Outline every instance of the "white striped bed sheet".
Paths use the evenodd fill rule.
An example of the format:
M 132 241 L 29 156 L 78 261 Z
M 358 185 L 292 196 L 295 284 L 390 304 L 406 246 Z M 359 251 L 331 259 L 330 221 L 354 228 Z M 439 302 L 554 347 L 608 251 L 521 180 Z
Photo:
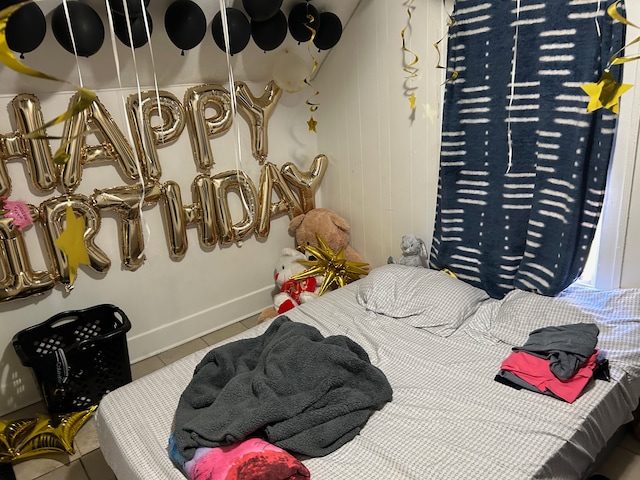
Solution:
M 303 460 L 314 480 L 427 479 L 581 479 L 617 427 L 629 421 L 640 396 L 640 380 L 636 375 L 637 369 L 611 362 L 611 382 L 595 380 L 578 400 L 572 404 L 524 390 L 517 390 L 493 381 L 501 363 L 512 347 L 501 342 L 479 341 L 470 328 L 487 321 L 471 318 L 452 335 L 445 338 L 388 317 L 364 310 L 355 300 L 356 282 L 288 312 L 290 319 L 316 326 L 323 335 L 344 334 L 358 342 L 368 353 L 372 362 L 386 374 L 394 390 L 393 400 L 372 416 L 356 438 L 326 457 Z M 180 395 L 190 380 L 194 367 L 209 349 L 204 349 L 109 394 L 102 401 L 96 415 L 101 448 L 105 458 L 120 480 L 183 479 L 183 475 L 170 462 L 166 449 L 173 417 Z M 268 327 L 267 322 L 227 340 L 231 341 L 261 334 Z M 479 309 L 475 317 L 496 311 L 493 307 Z

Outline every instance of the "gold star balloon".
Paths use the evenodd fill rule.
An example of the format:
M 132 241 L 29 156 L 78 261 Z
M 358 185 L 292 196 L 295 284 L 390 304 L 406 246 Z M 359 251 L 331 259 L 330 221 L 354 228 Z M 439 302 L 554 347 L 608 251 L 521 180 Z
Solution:
M 369 265 L 364 262 L 352 262 L 344 259 L 344 246 L 337 253 L 323 240 L 319 234 L 316 234 L 319 246 L 305 245 L 305 250 L 315 257 L 315 260 L 298 260 L 303 265 L 309 267 L 304 271 L 291 277 L 293 280 L 298 280 L 323 275 L 323 281 L 317 295 L 321 295 L 330 288 L 335 287 L 341 287 L 352 281 L 356 280 L 368 273 L 363 267 Z
M 55 415 L 37 414 L 35 418 L 11 420 L 0 420 L 0 463 L 9 463 L 13 461 L 40 455 L 52 453 L 74 454 L 73 440 L 80 429 L 90 417 L 97 407 L 96 405 L 82 411 Z
M 634 85 L 617 83 L 607 68 L 597 83 L 593 83 L 581 85 L 581 88 L 589 95 L 590 99 L 587 109 L 588 113 L 602 108 L 606 108 L 617 114 L 619 113 L 619 97 Z
M 70 286 L 73 286 L 77 273 L 78 265 L 83 264 L 90 265 L 90 260 L 84 239 L 85 229 L 85 219 L 83 215 L 76 217 L 71 206 L 67 204 L 66 211 L 66 223 L 65 228 L 61 235 L 54 241 L 55 245 L 66 254 L 69 267 L 69 274 Z

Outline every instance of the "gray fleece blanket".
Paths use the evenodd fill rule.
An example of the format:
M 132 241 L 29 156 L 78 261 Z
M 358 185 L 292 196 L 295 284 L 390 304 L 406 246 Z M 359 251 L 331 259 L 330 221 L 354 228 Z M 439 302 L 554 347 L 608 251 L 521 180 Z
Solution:
M 323 337 L 317 328 L 281 317 L 275 319 L 262 336 L 235 341 L 211 350 L 197 366 L 192 379 L 180 398 L 174 421 L 174 440 L 180 454 L 187 460 L 191 459 L 197 447 L 215 447 L 231 444 L 257 435 L 288 451 L 315 457 L 330 453 L 355 437 L 373 412 L 392 400 L 392 389 L 384 374 L 370 363 L 367 353 L 354 341 L 344 336 Z

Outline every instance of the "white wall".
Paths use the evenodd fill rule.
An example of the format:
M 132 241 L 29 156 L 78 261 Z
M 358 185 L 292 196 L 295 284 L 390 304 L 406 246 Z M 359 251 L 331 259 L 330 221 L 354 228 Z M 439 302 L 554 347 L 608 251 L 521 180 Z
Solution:
M 640 254 L 640 187 L 640 162 L 637 161 L 634 169 L 633 184 L 637 187 L 632 190 L 629 211 L 627 219 L 627 233 L 625 243 L 624 257 L 620 287 L 636 287 L 640 286 Z M 637 159 L 639 155 L 638 144 L 638 137 L 635 143 L 636 149 L 634 152 Z M 635 130 L 640 137 L 640 129 Z
M 640 149 L 640 86 L 640 61 L 625 64 L 623 82 L 635 86 L 622 96 L 614 154 L 609 176 L 603 215 L 600 226 L 601 239 L 598 250 L 598 265 L 595 275 L 595 285 L 601 288 L 627 288 L 640 286 L 640 218 Z M 627 1 L 626 6 L 628 19 L 636 24 L 640 16 L 640 3 Z M 640 54 L 639 46 L 634 44 L 625 49 L 624 56 L 634 57 Z M 627 42 L 631 42 L 637 35 L 634 28 L 628 27 L 627 34 Z
M 621 159 L 620 163 L 626 166 L 625 173 L 625 183 L 618 189 L 626 193 L 622 200 L 628 202 L 628 209 L 623 220 L 626 228 L 623 244 L 621 276 L 620 287 L 635 287 L 640 286 L 640 226 L 640 160 L 640 107 L 640 62 L 635 62 L 626 66 L 624 82 L 635 85 L 626 99 L 624 117 L 624 125 L 626 129 L 618 132 L 619 143 L 626 145 L 626 157 Z M 628 1 L 626 5 L 628 18 L 635 23 L 640 19 L 640 3 Z M 625 51 L 625 56 L 636 56 L 640 53 L 640 49 L 637 44 Z M 638 35 L 634 28 L 628 28 L 628 42 Z M 630 162 L 635 157 L 635 163 Z M 614 185 L 613 190 L 618 186 Z
M 331 163 L 322 190 L 324 205 L 337 211 L 350 220 L 352 227 L 352 244 L 373 266 L 386 263 L 387 257 L 400 255 L 400 241 L 403 234 L 414 233 L 430 245 L 435 212 L 438 172 L 442 71 L 435 68 L 438 58 L 432 44 L 442 37 L 442 29 L 445 19 L 439 1 L 415 2 L 409 29 L 405 33 L 408 49 L 419 56 L 417 77 L 409 79 L 404 69 L 401 32 L 408 22 L 406 5 L 380 0 L 362 1 L 341 41 L 341 48 L 333 49 L 325 60 L 316 83 L 321 95 L 318 132 L 319 145 L 327 150 Z M 412 88 L 417 99 L 415 111 L 411 111 L 406 86 Z M 414 58 L 407 54 L 408 62 Z

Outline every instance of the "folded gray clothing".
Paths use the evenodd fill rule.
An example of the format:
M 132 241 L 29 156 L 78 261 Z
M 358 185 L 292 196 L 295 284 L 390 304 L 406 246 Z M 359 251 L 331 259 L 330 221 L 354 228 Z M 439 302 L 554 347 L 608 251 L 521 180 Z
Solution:
M 596 347 L 599 330 L 597 325 L 590 323 L 579 323 L 560 326 L 546 327 L 535 330 L 531 332 L 527 341 L 523 346 L 513 348 L 512 351 L 524 351 L 550 360 L 550 369 L 559 380 L 566 380 L 572 377 L 584 361 L 592 355 Z
M 383 372 L 371 364 L 367 353 L 356 342 L 343 335 L 325 337 L 314 327 L 279 316 L 262 335 L 225 344 L 208 352 L 196 368 L 192 379 L 181 396 L 174 418 L 175 442 L 179 452 L 186 460 L 191 460 L 197 447 L 214 447 L 232 444 L 252 436 L 259 436 L 283 449 L 309 456 L 323 456 L 335 450 L 357 435 L 372 413 L 392 399 L 392 389 Z

